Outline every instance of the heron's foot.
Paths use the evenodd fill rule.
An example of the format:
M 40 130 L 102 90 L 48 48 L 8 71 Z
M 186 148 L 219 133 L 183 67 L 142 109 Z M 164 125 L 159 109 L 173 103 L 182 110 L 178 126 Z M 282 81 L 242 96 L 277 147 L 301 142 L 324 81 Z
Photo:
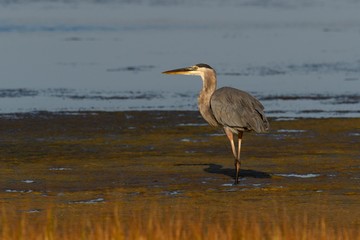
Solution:
M 235 167 L 235 181 L 234 185 L 235 185 L 239 184 L 239 180 L 240 168 L 241 165 L 240 161 L 241 160 L 235 159 L 235 165 L 234 163 Z

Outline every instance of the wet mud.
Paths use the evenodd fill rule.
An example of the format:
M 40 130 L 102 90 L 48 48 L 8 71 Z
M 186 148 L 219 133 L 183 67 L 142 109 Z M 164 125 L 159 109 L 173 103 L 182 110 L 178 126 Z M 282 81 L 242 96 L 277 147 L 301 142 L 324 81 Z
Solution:
M 44 213 L 50 205 L 54 209 L 59 218 L 85 214 L 99 219 L 115 206 L 122 206 L 124 215 L 150 208 L 154 205 L 185 212 L 201 209 L 209 216 L 225 217 L 230 213 L 259 216 L 265 213 L 276 217 L 280 209 L 291 215 L 307 215 L 318 219 L 322 218 L 332 225 L 356 229 L 360 227 L 360 118 L 298 119 L 293 120 L 271 119 L 271 131 L 266 134 L 245 133 L 242 150 L 242 165 L 240 185 L 233 186 L 234 169 L 230 146 L 222 131 L 208 126 L 196 111 L 135 111 L 131 112 L 74 112 L 52 113 L 47 112 L 1 115 L 0 120 L 0 202 L 3 211 L 11 210 L 16 214 L 28 213 L 35 217 Z

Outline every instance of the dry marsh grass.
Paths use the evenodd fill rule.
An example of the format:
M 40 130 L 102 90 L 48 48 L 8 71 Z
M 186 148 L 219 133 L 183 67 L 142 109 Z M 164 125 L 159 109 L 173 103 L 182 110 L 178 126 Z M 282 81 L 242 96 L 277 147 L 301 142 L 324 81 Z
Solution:
M 302 240 L 307 239 L 330 240 L 334 239 L 355 240 L 360 239 L 360 231 L 355 229 L 331 226 L 323 219 L 314 219 L 308 214 L 299 214 L 292 216 L 284 211 L 275 216 L 264 213 L 240 216 L 228 213 L 224 216 L 207 216 L 205 209 L 198 210 L 194 212 L 183 212 L 179 206 L 166 211 L 157 205 L 143 211 L 136 211 L 124 218 L 123 211 L 119 206 L 114 206 L 111 213 L 97 217 L 90 217 L 85 214 L 81 215 L 69 214 L 64 218 L 58 217 L 55 209 L 51 208 L 41 213 L 29 213 L 23 212 L 17 215 L 15 211 L 2 208 L 0 227 L 0 238 L 4 240 L 14 239 L 35 240 L 53 240 L 57 239 L 70 240 L 84 239 L 89 240 L 104 240 L 111 239 L 115 240 L 132 239 L 175 239 L 248 239 L 287 239 Z

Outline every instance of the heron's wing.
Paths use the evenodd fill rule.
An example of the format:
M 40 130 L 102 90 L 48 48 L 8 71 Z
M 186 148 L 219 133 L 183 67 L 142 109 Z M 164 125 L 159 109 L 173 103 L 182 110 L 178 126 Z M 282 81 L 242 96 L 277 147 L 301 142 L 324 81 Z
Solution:
M 215 91 L 212 96 L 210 105 L 214 116 L 219 123 L 224 126 L 239 130 L 245 131 L 249 131 L 253 130 L 259 133 L 262 132 L 266 132 L 269 128 L 269 124 L 266 118 L 263 110 L 264 108 L 262 104 L 255 98 L 248 93 L 234 88 L 227 87 L 223 87 Z

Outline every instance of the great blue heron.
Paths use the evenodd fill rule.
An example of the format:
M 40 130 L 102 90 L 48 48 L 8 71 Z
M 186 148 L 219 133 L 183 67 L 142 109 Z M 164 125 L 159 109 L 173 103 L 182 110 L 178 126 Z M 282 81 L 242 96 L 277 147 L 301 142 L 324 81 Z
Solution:
M 240 159 L 241 143 L 244 131 L 254 131 L 258 133 L 268 132 L 269 128 L 269 123 L 264 113 L 264 107 L 257 99 L 248 93 L 231 87 L 223 87 L 216 90 L 217 84 L 216 72 L 213 68 L 206 64 L 196 64 L 196 65 L 189 67 L 171 70 L 162 73 L 167 74 L 197 75 L 202 77 L 203 85 L 198 98 L 198 107 L 202 116 L 211 126 L 218 127 L 222 127 L 230 141 L 232 150 L 235 160 L 235 184 L 238 184 L 240 168 Z M 237 148 L 236 150 L 235 143 L 237 140 Z

